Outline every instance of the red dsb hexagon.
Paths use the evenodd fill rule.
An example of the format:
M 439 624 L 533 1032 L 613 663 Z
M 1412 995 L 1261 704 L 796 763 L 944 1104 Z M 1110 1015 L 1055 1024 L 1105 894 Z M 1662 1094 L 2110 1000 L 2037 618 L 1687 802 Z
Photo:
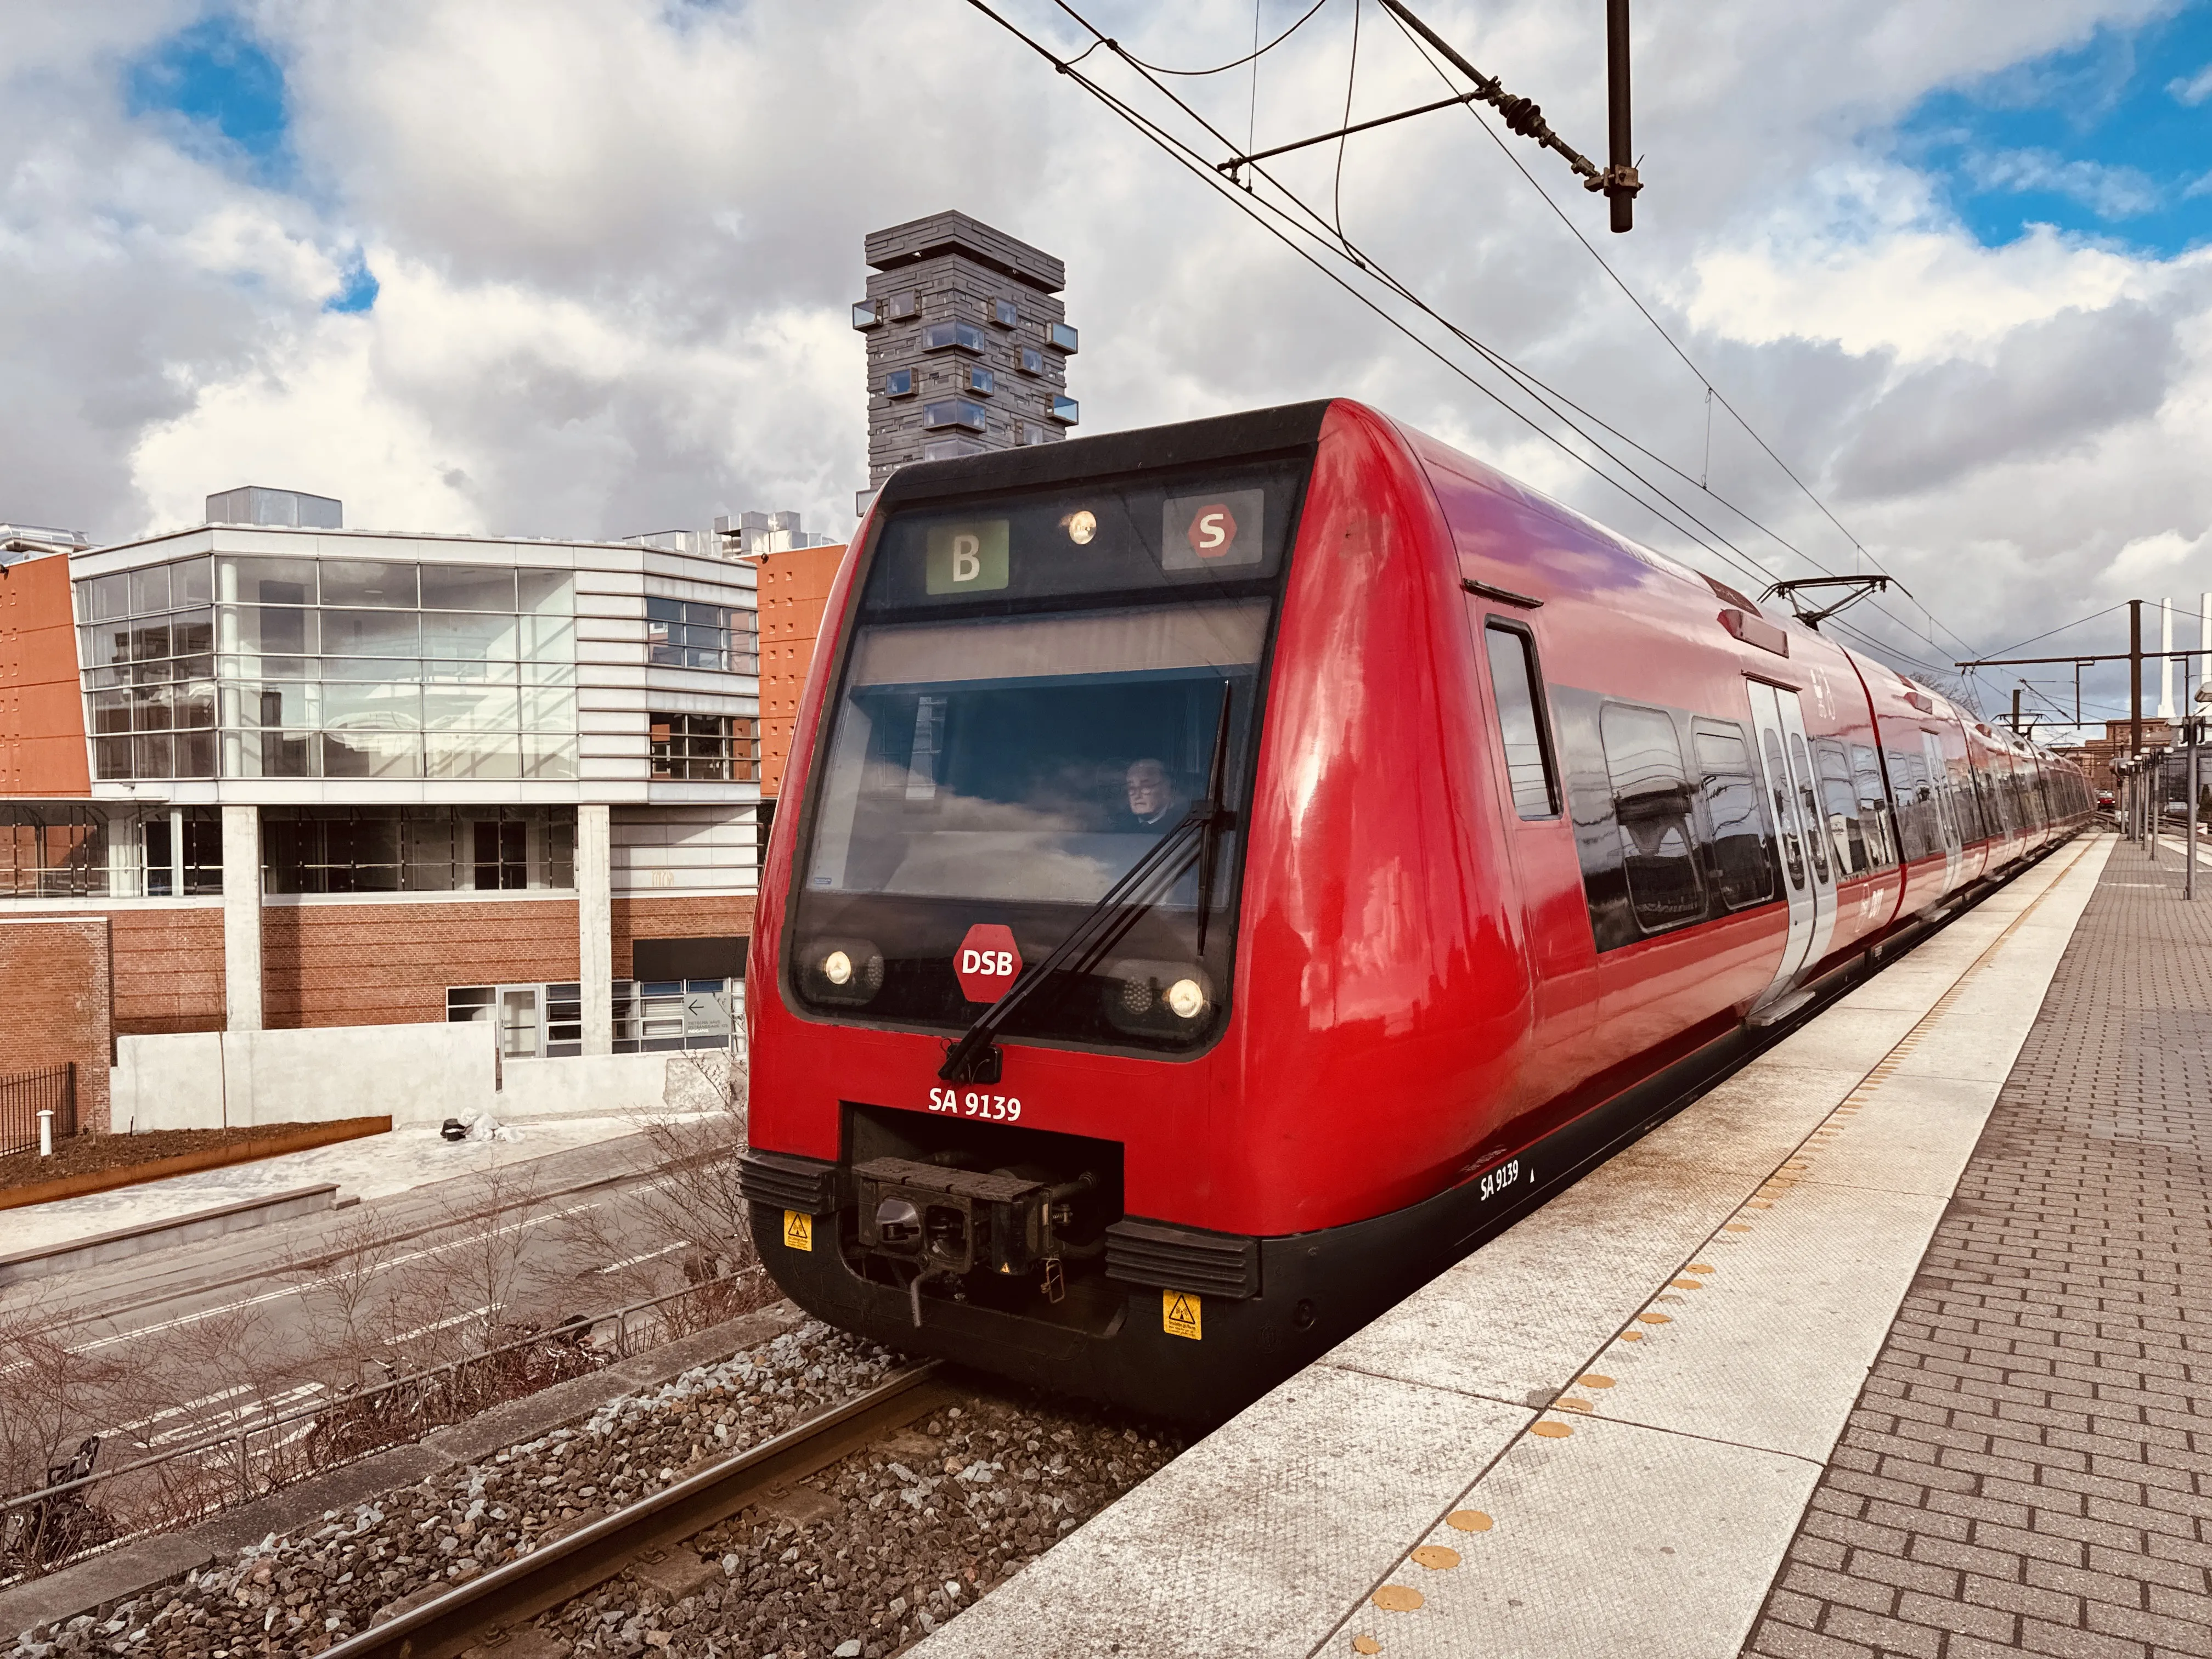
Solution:
M 976 924 L 969 928 L 954 957 L 955 972 L 964 994 L 970 1002 L 994 1003 L 1012 988 L 1024 964 L 1011 928 L 999 924 Z
M 1202 558 L 1217 558 L 1224 556 L 1234 544 L 1237 529 L 1237 520 L 1226 504 L 1215 503 L 1203 507 L 1193 517 L 1186 537 L 1194 553 Z

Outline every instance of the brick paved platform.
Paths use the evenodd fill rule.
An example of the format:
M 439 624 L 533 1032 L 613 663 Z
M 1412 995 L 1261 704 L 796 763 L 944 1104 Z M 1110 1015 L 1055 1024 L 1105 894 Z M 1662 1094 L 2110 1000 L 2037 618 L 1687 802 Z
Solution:
M 1745 1652 L 1768 1659 L 1863 1659 L 1874 1654 L 1959 1659 L 2020 1651 L 2101 1659 L 2212 1654 L 2212 882 L 2187 906 L 2171 844 L 2157 868 L 2124 844 L 2111 858 L 1778 1572 Z

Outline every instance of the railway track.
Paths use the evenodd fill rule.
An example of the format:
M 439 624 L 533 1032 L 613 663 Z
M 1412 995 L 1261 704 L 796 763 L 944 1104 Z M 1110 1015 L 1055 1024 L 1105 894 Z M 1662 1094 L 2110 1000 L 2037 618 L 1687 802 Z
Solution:
M 942 1362 L 932 1360 L 899 1371 L 866 1393 L 806 1419 L 773 1439 L 701 1470 L 647 1498 L 605 1514 L 524 1555 L 381 1622 L 325 1651 L 324 1659 L 445 1659 L 481 1648 L 487 1656 L 522 1658 L 539 1650 L 526 1637 L 531 1620 L 611 1579 L 635 1563 L 655 1559 L 705 1529 L 933 1412 L 972 1397 L 942 1380 Z

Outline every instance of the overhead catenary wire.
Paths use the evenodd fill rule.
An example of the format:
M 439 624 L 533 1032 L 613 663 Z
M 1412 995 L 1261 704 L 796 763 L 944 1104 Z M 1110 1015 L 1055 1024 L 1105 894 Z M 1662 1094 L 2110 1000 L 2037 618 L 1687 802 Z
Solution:
M 1710 406 L 1717 400 L 1808 500 L 1813 503 L 1876 572 L 1883 574 L 1882 566 L 1717 386 L 1608 261 L 1589 240 L 1479 111 L 1469 105 L 1468 112 L 1494 145 L 1700 384 L 1707 403 L 1706 475 L 1697 481 L 1698 489 L 1817 569 L 1833 574 L 1816 558 L 1710 489 Z M 1426 46 L 1397 15 L 1395 8 L 1385 8 L 1409 44 L 1448 87 L 1453 82 Z M 1968 643 L 1900 583 L 1932 627 L 1939 627 L 1961 646 Z M 1877 600 L 1874 609 L 1901 627 L 1911 627 Z M 1651 458 L 1688 483 L 1688 474 L 1653 453 Z M 1934 647 L 1938 642 L 1925 630 L 1911 629 Z
M 1687 482 L 1686 475 L 1453 323 L 1261 166 L 1252 165 L 1243 188 L 1225 187 L 1207 159 L 1186 141 L 1076 67 L 1079 58 L 1065 58 L 982 0 L 967 0 L 970 5 L 1084 89 L 1188 171 L 1218 191 L 1256 223 L 1382 319 L 1548 444 L 1617 489 L 1659 522 L 1747 576 L 1763 583 L 1773 574 L 1565 412 L 1566 408 Z M 1637 487 L 1575 447 L 1475 375 L 1298 240 L 1316 242 L 1421 313 L 1505 377 L 1515 391 L 1542 410 Z M 1080 58 L 1100 44 L 1130 64 L 1150 86 L 1226 151 L 1235 154 L 1233 143 L 1066 0 L 1054 0 L 1058 9 L 1094 38 Z M 1875 653 L 1911 657 L 1891 644 L 1854 632 Z M 1933 638 L 1883 609 L 1886 618 L 1935 644 Z M 1820 570 L 1820 562 L 1776 536 L 1773 539 Z M 1747 513 L 1707 490 L 1746 522 L 1758 525 Z M 1282 201 L 1271 200 L 1256 185 L 1269 185 Z M 1953 672 L 1919 663 L 1928 672 Z
M 1201 78 L 1220 74 L 1254 62 L 1279 46 L 1328 3 L 1330 0 L 1315 0 L 1315 3 L 1279 34 L 1262 46 L 1259 43 L 1259 4 L 1255 5 L 1255 47 L 1249 53 L 1224 64 L 1204 69 L 1177 69 L 1144 62 L 1115 45 L 1115 49 L 1129 60 L 1158 74 L 1186 78 Z

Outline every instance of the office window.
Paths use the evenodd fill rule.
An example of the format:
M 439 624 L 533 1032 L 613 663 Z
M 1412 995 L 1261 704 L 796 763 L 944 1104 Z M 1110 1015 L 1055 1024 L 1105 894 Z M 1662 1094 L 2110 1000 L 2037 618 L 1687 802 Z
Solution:
M 921 447 L 920 459 L 923 460 L 934 460 L 961 458 L 986 453 L 984 446 L 972 439 L 957 436 L 947 436 L 926 441 Z
M 1700 919 L 1705 908 L 1703 884 L 1698 868 L 1692 789 L 1686 774 L 1674 718 L 1662 711 L 1608 702 L 1601 712 L 1601 733 L 1621 843 L 1632 913 L 1644 933 L 1657 932 Z
M 922 331 L 922 345 L 925 352 L 954 350 L 979 355 L 986 349 L 986 337 L 980 328 L 964 322 L 945 321 L 926 325 Z
M 614 1051 L 617 1054 L 727 1048 L 732 1041 L 743 998 L 740 983 L 726 978 L 615 982 L 613 988 Z
M 649 660 L 658 665 L 749 674 L 758 673 L 757 615 L 747 610 L 649 596 L 647 601 Z
M 1071 426 L 1079 423 L 1080 415 L 1079 400 L 1062 395 L 1055 395 L 1051 398 L 1048 413 L 1051 419 L 1064 425 Z
M 902 368 L 888 372 L 884 378 L 884 390 L 886 397 L 891 398 L 902 398 L 913 396 L 916 391 L 914 372 L 911 368 Z
M 997 299 L 991 302 L 992 320 L 1001 328 L 1012 329 L 1018 325 L 1020 319 L 1019 311 L 1015 302 L 1006 299 Z
M 883 320 L 878 313 L 877 302 L 872 300 L 853 303 L 851 309 L 851 326 L 857 331 L 867 331 L 879 326 Z
M 1075 328 L 1064 323 L 1056 322 L 1047 325 L 1045 343 L 1053 349 L 1063 353 L 1073 355 L 1079 350 L 1079 333 Z
M 1485 639 L 1496 702 L 1507 775 L 1516 814 L 1524 820 L 1557 817 L 1559 803 L 1540 701 L 1540 681 L 1535 671 L 1533 639 L 1521 629 L 1493 622 L 1486 626 Z
M 1022 373 L 1031 375 L 1042 375 L 1044 372 L 1044 360 L 1042 351 L 1036 348 L 1024 347 L 1019 351 L 1019 365 Z
M 752 719 L 715 715 L 658 714 L 649 715 L 652 776 L 657 780 L 757 781 L 759 754 L 757 721 Z
M 1723 902 L 1731 909 L 1765 902 L 1773 896 L 1773 863 L 1747 744 L 1741 728 L 1732 723 L 1698 719 L 1694 722 L 1693 738 L 1701 787 L 1712 840 L 1710 862 Z
M 547 806 L 270 807 L 262 809 L 264 890 L 273 894 L 532 890 L 574 888 L 574 808 Z
M 927 430 L 957 428 L 978 432 L 986 430 L 986 413 L 982 405 L 960 398 L 929 403 L 924 406 L 923 427 Z
M 956 379 L 963 391 L 982 396 L 990 396 L 995 391 L 995 380 L 992 371 L 979 365 L 963 365 Z
M 920 296 L 916 290 L 902 290 L 885 297 L 883 302 L 884 314 L 890 320 L 909 320 L 918 316 L 920 310 Z

